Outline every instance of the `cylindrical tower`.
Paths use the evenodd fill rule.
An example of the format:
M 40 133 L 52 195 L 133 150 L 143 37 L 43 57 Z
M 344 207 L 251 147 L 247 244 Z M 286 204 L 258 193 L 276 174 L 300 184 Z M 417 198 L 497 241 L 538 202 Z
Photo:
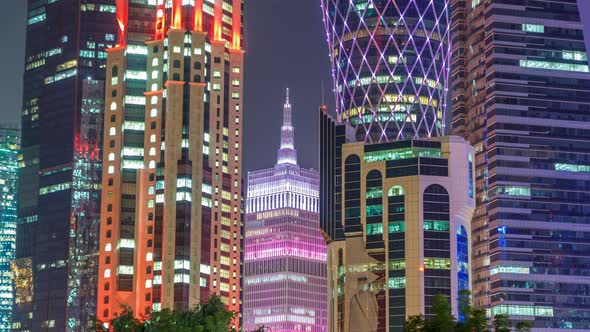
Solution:
M 372 143 L 414 138 L 444 136 L 445 111 L 449 70 L 450 48 L 449 0 L 322 0 L 324 20 L 333 68 L 333 75 L 337 105 L 338 119 L 355 127 L 357 140 Z

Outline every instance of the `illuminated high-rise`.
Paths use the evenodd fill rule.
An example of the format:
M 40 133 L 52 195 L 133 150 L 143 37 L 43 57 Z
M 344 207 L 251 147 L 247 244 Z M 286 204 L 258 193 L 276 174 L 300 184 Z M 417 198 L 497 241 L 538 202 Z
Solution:
M 588 64 L 588 51 L 584 43 L 584 28 L 577 0 L 473 0 L 453 0 L 453 66 L 452 70 L 453 132 L 466 138 L 475 147 L 476 205 L 473 221 L 473 297 L 476 305 L 489 310 L 490 315 L 509 314 L 514 322 L 525 320 L 533 321 L 533 331 L 586 331 L 590 330 L 590 208 L 587 203 L 590 199 L 590 160 L 587 147 L 590 143 L 590 70 Z
M 114 46 L 116 36 L 115 13 L 115 0 L 82 1 L 78 0 L 28 0 L 26 27 L 27 34 L 23 83 L 23 99 L 21 117 L 21 153 L 19 157 L 17 242 L 16 257 L 13 266 L 19 277 L 16 287 L 13 323 L 13 331 L 38 331 L 48 329 L 59 331 L 85 331 L 93 325 L 96 299 L 98 233 L 100 204 L 100 190 L 103 93 L 106 59 L 105 48 Z
M 252 331 L 261 326 L 269 327 L 272 331 L 283 332 L 300 331 L 327 332 L 326 246 L 319 229 L 318 199 L 319 187 L 318 171 L 301 168 L 297 163 L 297 155 L 294 145 L 294 133 L 291 119 L 292 113 L 287 89 L 287 99 L 284 106 L 281 134 L 281 142 L 276 165 L 272 168 L 249 173 L 246 205 L 244 265 L 244 306 L 243 315 L 245 331 Z
M 12 308 L 14 303 L 13 288 L 13 282 L 11 276 L 11 263 L 15 256 L 16 238 L 17 206 L 17 199 L 18 159 L 20 139 L 20 132 L 18 128 L 0 127 L 0 331 L 5 332 L 11 331 L 11 324 Z
M 416 1 L 412 0 L 395 1 L 391 0 L 322 0 L 324 20 L 332 63 L 338 121 L 354 126 L 356 140 L 371 143 L 444 135 L 447 84 L 449 74 L 450 40 L 449 0 Z
M 103 159 L 103 170 L 97 315 L 100 320 L 107 322 L 120 312 L 122 304 L 131 307 L 138 317 L 166 308 L 184 310 L 208 299 L 211 293 L 219 295 L 231 311 L 239 312 L 241 300 L 240 294 L 242 201 L 241 173 L 243 56 L 242 44 L 242 0 L 186 1 L 139 1 L 117 0 L 119 38 L 116 46 L 107 50 Z
M 450 60 L 450 41 L 449 0 L 323 0 L 324 19 L 332 63 L 336 97 L 336 120 L 332 119 L 323 106 L 320 113 L 320 224 L 328 246 L 329 329 L 333 332 L 402 332 L 406 317 L 423 314 L 428 318 L 432 317 L 432 298 L 441 293 L 448 298 L 454 315 L 459 317 L 458 298 L 461 291 L 470 289 L 470 263 L 471 220 L 474 204 L 473 179 L 473 148 L 461 137 L 443 136 Z

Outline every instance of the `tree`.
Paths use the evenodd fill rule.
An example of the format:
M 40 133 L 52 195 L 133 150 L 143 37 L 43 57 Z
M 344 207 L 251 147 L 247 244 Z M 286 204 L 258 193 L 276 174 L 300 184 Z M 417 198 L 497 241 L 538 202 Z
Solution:
M 164 331 L 187 332 L 228 332 L 231 321 L 236 314 L 227 310 L 218 296 L 213 295 L 207 303 L 199 305 L 192 309 L 186 311 L 182 311 L 166 309 L 156 312 L 140 320 L 135 317 L 130 307 L 124 307 L 121 314 L 111 320 L 110 325 L 113 332 L 159 332 Z
M 517 332 L 530 332 L 532 328 L 533 324 L 529 321 L 525 321 L 521 322 L 518 322 L 515 326 Z
M 510 320 L 508 315 L 503 314 L 499 314 L 495 316 L 494 317 L 493 322 L 494 332 L 510 332 L 511 330 L 511 325 Z
M 452 315 L 451 310 L 451 306 L 447 297 L 441 294 L 436 294 L 432 299 L 432 311 L 434 315 L 432 319 L 427 321 L 426 326 L 428 331 L 437 332 L 449 332 L 454 331 L 455 325 L 455 319 Z
M 425 331 L 425 319 L 423 315 L 417 315 L 415 316 L 410 316 L 404 324 L 404 331 L 409 332 L 421 332 Z

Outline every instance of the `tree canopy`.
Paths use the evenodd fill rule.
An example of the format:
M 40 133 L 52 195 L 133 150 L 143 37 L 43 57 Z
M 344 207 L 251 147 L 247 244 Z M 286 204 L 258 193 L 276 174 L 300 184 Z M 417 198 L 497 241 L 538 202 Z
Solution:
M 459 322 L 452 314 L 452 310 L 448 298 L 441 294 L 434 296 L 432 300 L 432 317 L 427 319 L 424 315 L 409 316 L 404 325 L 404 330 L 408 332 L 512 332 L 511 322 L 508 315 L 495 315 L 491 324 L 493 329 L 490 331 L 490 324 L 487 318 L 485 309 L 477 308 L 473 307 L 470 302 L 470 293 L 467 291 L 461 291 L 459 298 L 459 314 L 463 319 Z M 531 322 L 525 321 L 516 323 L 514 331 L 519 332 L 530 332 L 532 327 Z

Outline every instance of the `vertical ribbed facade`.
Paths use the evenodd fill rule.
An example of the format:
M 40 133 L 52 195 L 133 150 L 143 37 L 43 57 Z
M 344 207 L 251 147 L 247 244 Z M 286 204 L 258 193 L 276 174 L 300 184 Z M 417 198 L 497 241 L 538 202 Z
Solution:
M 29 0 L 26 23 L 27 34 L 23 83 L 23 99 L 21 117 L 21 150 L 19 158 L 17 245 L 14 267 L 27 282 L 17 282 L 13 321 L 13 331 L 37 331 L 48 329 L 63 331 L 85 331 L 93 326 L 96 299 L 98 234 L 100 206 L 102 127 L 106 56 L 105 48 L 111 47 L 116 43 L 115 0 L 82 1 L 78 0 L 41 1 Z
M 277 164 L 272 168 L 249 173 L 246 205 L 244 267 L 244 307 L 243 314 L 245 331 L 252 331 L 261 326 L 269 327 L 272 331 L 283 332 L 300 331 L 327 332 L 326 256 L 326 246 L 318 228 L 319 192 L 318 171 L 300 168 L 297 164 L 293 130 L 291 119 L 292 112 L 287 90 L 287 99 L 284 106 L 281 140 Z
M 323 0 L 324 21 L 332 63 L 338 120 L 355 127 L 357 140 L 372 143 L 444 135 L 447 84 L 449 75 L 450 39 L 449 0 L 420 1 L 416 0 Z
M 590 200 L 590 160 L 588 156 L 590 137 L 590 74 L 579 9 L 576 0 L 471 1 L 453 0 L 453 128 L 454 133 L 465 136 L 475 148 L 475 188 L 477 203 L 473 221 L 473 250 L 474 304 L 489 310 L 490 315 L 507 314 L 515 321 L 530 320 L 538 331 L 561 329 L 578 331 L 590 329 L 590 306 L 588 302 L 590 283 L 590 211 L 586 203 Z
M 98 318 L 106 323 L 121 311 L 121 305 L 130 306 L 138 317 L 167 308 L 185 310 L 208 300 L 211 294 L 218 294 L 229 309 L 239 313 L 241 302 L 241 269 L 242 185 L 241 176 L 243 52 L 241 48 L 242 0 L 195 1 L 189 4 L 179 1 L 139 4 L 133 1 L 119 0 L 117 10 L 117 18 L 120 28 L 118 45 L 108 50 L 104 129 L 103 169 L 98 296 Z M 239 329 L 239 317 L 231 325 Z
M 17 209 L 18 158 L 20 142 L 20 132 L 18 128 L 0 127 L 0 331 L 5 332 L 11 331 L 11 324 L 12 310 L 14 303 L 14 298 L 13 291 L 14 283 L 11 272 L 11 265 L 15 256 L 16 241 Z

